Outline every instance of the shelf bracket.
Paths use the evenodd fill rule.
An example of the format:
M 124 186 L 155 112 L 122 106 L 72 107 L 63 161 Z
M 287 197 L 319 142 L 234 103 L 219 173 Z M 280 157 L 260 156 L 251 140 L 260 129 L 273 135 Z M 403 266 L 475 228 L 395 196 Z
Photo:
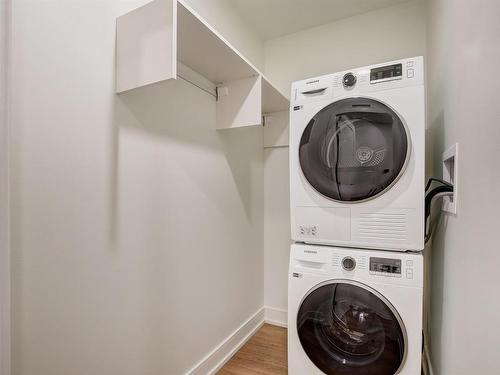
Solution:
M 229 95 L 229 90 L 227 86 L 217 86 L 216 89 L 216 101 L 219 101 L 221 97 Z

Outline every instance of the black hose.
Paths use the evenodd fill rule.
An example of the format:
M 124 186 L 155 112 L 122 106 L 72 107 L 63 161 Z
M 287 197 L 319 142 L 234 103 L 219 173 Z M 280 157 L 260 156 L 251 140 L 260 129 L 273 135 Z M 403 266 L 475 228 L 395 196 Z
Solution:
M 433 181 L 439 182 L 444 185 L 452 187 L 454 186 L 450 183 L 441 179 L 432 177 L 434 178 L 432 178 L 429 179 L 425 188 L 426 193 L 427 191 L 430 187 Z
M 443 185 L 436 187 L 426 194 L 425 199 L 425 213 L 424 217 L 426 221 L 429 216 L 430 216 L 432 199 L 438 194 L 450 192 L 453 192 L 453 186 L 449 184 L 447 185 Z

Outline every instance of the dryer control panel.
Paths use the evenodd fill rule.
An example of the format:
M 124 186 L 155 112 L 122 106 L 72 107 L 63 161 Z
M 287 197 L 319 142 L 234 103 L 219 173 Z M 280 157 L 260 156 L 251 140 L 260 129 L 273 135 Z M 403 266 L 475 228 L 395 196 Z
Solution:
M 423 57 L 420 56 L 368 66 L 356 68 L 345 71 L 335 73 L 298 81 L 292 83 L 291 102 L 292 107 L 340 97 L 369 94 L 371 92 L 393 89 L 398 89 L 403 87 L 423 85 L 424 81 L 424 69 Z

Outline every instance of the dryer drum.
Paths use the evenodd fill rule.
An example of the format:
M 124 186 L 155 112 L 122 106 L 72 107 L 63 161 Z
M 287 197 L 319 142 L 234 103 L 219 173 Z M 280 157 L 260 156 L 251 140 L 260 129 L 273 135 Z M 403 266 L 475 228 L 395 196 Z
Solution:
M 360 284 L 352 282 L 347 283 L 338 281 L 326 284 L 315 289 L 306 296 L 301 305 L 297 317 L 297 330 L 301 345 L 312 362 L 322 371 L 327 374 L 344 375 L 394 375 L 402 365 L 405 358 L 405 329 L 398 314 L 391 305 L 380 296 Z
M 311 119 L 302 135 L 299 150 L 300 163 L 303 174 L 312 187 L 322 195 L 337 201 L 351 202 L 371 199 L 388 190 L 396 181 L 402 173 L 407 161 L 409 140 L 403 121 L 391 108 L 376 100 L 368 98 L 348 98 L 332 103 L 321 110 Z

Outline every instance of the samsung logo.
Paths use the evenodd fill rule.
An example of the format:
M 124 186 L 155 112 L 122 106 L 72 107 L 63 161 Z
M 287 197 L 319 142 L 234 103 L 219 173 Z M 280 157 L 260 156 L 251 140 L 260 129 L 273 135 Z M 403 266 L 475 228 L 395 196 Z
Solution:
M 317 251 L 313 250 L 304 250 L 304 253 L 317 254 Z
M 319 80 L 316 80 L 307 82 L 305 83 L 307 84 L 319 83 Z

